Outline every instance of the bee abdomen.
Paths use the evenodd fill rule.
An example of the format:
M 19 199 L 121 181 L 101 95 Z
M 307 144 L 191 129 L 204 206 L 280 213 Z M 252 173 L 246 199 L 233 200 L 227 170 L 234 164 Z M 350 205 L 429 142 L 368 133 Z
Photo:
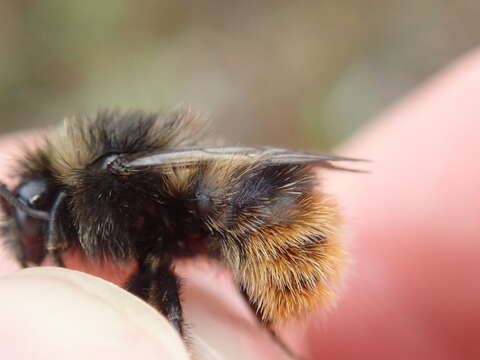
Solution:
M 251 304 L 257 311 L 260 319 L 266 323 L 282 321 L 292 318 L 300 317 L 315 308 L 328 305 L 334 296 L 335 288 L 340 276 L 344 261 L 343 248 L 338 240 L 339 217 L 336 205 L 322 195 L 311 195 L 306 197 L 292 209 L 288 209 L 290 221 L 279 224 L 266 224 L 253 233 L 245 243 L 246 260 L 240 263 L 239 281 Z

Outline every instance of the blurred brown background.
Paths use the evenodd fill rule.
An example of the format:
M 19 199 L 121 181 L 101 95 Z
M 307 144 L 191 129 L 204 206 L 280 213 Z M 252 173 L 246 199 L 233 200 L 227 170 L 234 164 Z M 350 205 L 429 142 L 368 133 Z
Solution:
M 235 143 L 266 143 L 302 147 L 331 147 L 409 90 L 457 57 L 477 45 L 480 32 L 480 2 L 475 0 L 414 0 L 236 1 L 226 0 L 128 1 L 124 0 L 80 1 L 51 0 L 37 1 L 3 0 L 0 5 L 0 133 L 55 123 L 66 114 L 81 111 L 94 111 L 100 107 L 141 108 L 155 110 L 183 103 L 210 115 L 220 134 Z

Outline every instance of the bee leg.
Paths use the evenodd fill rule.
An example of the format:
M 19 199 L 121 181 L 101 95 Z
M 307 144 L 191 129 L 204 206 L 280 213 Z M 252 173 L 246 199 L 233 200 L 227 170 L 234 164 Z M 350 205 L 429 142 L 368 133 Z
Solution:
M 17 263 L 23 268 L 29 267 L 29 263 L 27 257 L 26 247 L 21 238 L 16 221 L 14 221 L 12 212 L 13 208 L 4 198 L 1 194 L 0 196 L 0 209 L 2 213 L 2 220 L 0 224 L 0 234 L 3 240 L 1 244 L 13 255 Z M 6 185 L 0 182 L 0 189 L 4 188 L 3 192 L 11 193 L 6 189 Z M 39 247 L 40 253 L 40 257 L 43 259 L 42 253 L 44 252 L 43 244 Z M 6 217 L 3 217 L 4 213 Z
M 65 265 L 63 259 L 61 255 L 61 251 L 59 250 L 54 250 L 50 252 L 51 255 L 55 266 L 61 267 L 65 267 Z
M 241 288 L 241 293 L 244 299 L 255 316 L 259 325 L 267 331 L 272 341 L 276 343 L 284 352 L 290 359 L 295 360 L 305 360 L 297 354 L 292 351 L 289 346 L 276 332 L 271 326 L 271 324 L 264 321 L 260 318 L 259 314 L 256 310 L 255 306 L 252 304 L 245 291 Z
M 289 345 L 285 343 L 285 341 L 278 335 L 274 329 L 272 329 L 270 325 L 264 325 L 269 334 L 271 338 L 285 353 L 290 359 L 297 360 L 303 360 L 305 359 L 301 357 L 290 349 Z
M 5 245 L 13 254 L 16 260 L 21 267 L 25 268 L 29 267 L 25 246 L 25 245 L 21 240 L 20 235 L 16 226 L 16 224 L 10 223 L 12 224 L 5 225 L 1 232 L 5 239 Z
M 15 258 L 22 268 L 26 268 L 30 266 L 29 265 L 26 258 L 23 247 L 22 245 L 18 245 L 18 247 L 15 251 Z
M 30 266 L 29 265 L 25 251 L 25 247 L 21 240 L 15 238 L 15 240 L 9 240 L 6 244 L 11 250 L 13 253 L 17 262 L 22 268 L 26 268 Z
M 127 284 L 127 290 L 143 299 L 162 313 L 177 330 L 183 338 L 185 336 L 182 309 L 179 294 L 180 290 L 180 283 L 178 278 L 171 269 L 171 265 L 170 261 L 161 261 L 157 258 L 148 257 L 144 263 L 139 265 L 139 269 L 129 280 Z
M 44 260 L 46 254 L 44 242 L 40 241 L 32 241 L 26 244 L 22 239 L 22 237 L 18 229 L 17 223 L 11 219 L 7 223 L 0 225 L 0 234 L 4 239 L 3 243 L 14 257 L 16 261 L 23 269 L 31 266 L 38 265 Z
M 44 260 L 46 253 L 44 243 L 40 242 L 33 242 L 26 245 L 22 240 L 21 235 L 18 230 L 17 226 L 13 221 L 0 228 L 0 233 L 4 238 L 4 245 L 13 255 L 18 264 L 23 268 L 26 268 L 35 265 L 39 265 Z

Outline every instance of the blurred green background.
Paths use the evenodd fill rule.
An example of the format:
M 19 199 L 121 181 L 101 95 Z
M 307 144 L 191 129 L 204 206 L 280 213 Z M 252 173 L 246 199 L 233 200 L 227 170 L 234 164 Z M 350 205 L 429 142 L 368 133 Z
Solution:
M 477 45 L 480 32 L 480 0 L 414 0 L 236 1 L 226 0 L 166 1 L 86 0 L 80 1 L 48 0 L 40 1 L 2 0 L 0 6 L 0 132 L 54 124 L 67 114 L 106 107 L 158 109 L 187 104 L 212 118 L 219 134 L 235 143 L 267 143 L 286 146 L 329 148 L 343 139 L 409 90 L 457 57 Z

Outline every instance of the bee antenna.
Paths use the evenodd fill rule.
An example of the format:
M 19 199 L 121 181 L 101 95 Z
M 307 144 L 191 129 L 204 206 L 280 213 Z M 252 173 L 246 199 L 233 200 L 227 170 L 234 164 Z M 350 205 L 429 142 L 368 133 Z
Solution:
M 24 212 L 29 216 L 33 218 L 44 220 L 49 220 L 51 215 L 47 212 L 33 209 L 28 206 L 28 205 L 21 201 L 9 190 L 5 184 L 0 183 L 0 196 L 12 207 L 19 209 Z
M 58 245 L 63 245 L 64 238 L 63 237 L 63 232 L 59 230 L 58 226 L 59 218 L 59 210 L 65 200 L 66 196 L 65 192 L 60 192 L 54 203 L 54 204 L 51 210 L 51 215 L 49 219 L 48 226 L 48 234 L 47 239 L 46 248 L 53 257 L 54 262 L 58 266 L 64 267 L 64 263 L 61 256 L 61 252 Z

